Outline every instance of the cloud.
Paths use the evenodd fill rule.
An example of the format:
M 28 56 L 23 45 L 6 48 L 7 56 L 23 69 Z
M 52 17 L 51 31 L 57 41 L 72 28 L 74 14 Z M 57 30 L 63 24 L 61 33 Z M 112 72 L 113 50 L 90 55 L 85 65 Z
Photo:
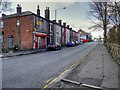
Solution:
M 74 2 L 74 0 L 73 1 L 72 3 L 72 1 L 70 2 L 60 2 L 61 5 L 66 6 L 66 7 L 71 5 L 75 3 Z

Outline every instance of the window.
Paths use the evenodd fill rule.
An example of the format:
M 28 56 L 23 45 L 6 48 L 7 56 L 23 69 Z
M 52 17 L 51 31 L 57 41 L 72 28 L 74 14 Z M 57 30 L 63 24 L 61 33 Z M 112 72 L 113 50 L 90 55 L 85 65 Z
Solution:
M 18 19 L 17 21 L 17 26 L 19 26 L 20 25 L 20 21 Z
M 52 32 L 52 24 L 50 22 L 50 32 Z
M 4 43 L 4 32 L 2 32 L 1 39 L 1 43 Z
M 1 28 L 3 28 L 3 21 L 1 19 L 0 25 L 1 23 Z

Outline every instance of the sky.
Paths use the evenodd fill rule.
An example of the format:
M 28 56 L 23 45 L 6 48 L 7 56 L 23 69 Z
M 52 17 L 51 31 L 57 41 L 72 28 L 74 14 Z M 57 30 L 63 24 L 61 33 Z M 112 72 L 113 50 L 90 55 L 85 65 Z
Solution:
M 94 38 L 95 37 L 103 36 L 103 32 L 102 30 L 91 32 L 88 28 L 93 25 L 88 18 L 88 13 L 90 9 L 89 4 L 87 0 L 81 1 L 81 2 L 77 0 L 68 0 L 68 2 L 58 1 L 53 2 L 54 0 L 51 1 L 49 0 L 49 2 L 45 0 L 43 1 L 38 0 L 34 0 L 34 2 L 29 0 L 30 1 L 20 0 L 22 1 L 12 0 L 12 4 L 13 12 L 6 12 L 6 14 L 16 13 L 16 8 L 17 4 L 20 4 L 22 7 L 22 12 L 26 11 L 30 11 L 36 14 L 37 12 L 37 5 L 41 6 L 40 7 L 40 13 L 42 17 L 45 17 L 45 11 L 43 11 L 47 8 L 45 7 L 49 7 L 50 9 L 50 19 L 53 20 L 55 19 L 55 10 L 57 10 L 57 15 L 57 20 L 62 20 L 62 22 L 67 22 L 65 23 L 74 29 L 72 30 L 78 31 L 80 29 L 85 30 L 83 31 L 90 32 Z M 66 7 L 66 9 L 61 9 L 65 7 Z M 60 9 L 58 10 L 56 9 Z

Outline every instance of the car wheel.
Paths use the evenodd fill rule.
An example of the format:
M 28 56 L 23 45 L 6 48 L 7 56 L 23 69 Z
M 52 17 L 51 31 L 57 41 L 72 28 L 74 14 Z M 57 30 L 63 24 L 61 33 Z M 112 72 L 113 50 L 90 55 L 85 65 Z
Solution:
M 59 47 L 59 50 L 61 50 L 61 47 Z
M 57 47 L 55 47 L 55 50 L 57 50 Z

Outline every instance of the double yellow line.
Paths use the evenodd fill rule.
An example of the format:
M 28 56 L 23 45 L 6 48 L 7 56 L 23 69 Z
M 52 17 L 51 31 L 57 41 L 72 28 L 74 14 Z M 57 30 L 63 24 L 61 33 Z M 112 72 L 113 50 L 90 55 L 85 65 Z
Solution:
M 82 57 L 79 58 L 77 60 L 73 62 L 71 66 L 69 66 L 64 69 L 65 71 L 61 73 L 58 77 L 56 77 L 55 79 L 51 78 L 47 82 L 51 81 L 50 83 L 45 86 L 42 89 L 43 90 L 46 88 L 59 78 L 58 77 L 60 77 L 69 70 L 68 69 L 71 69 L 73 66 L 75 66 L 75 65 L 77 66 L 76 64 L 79 63 L 82 59 L 84 59 L 87 55 L 89 55 L 89 53 L 95 48 L 92 48 L 90 51 L 88 51 L 88 53 L 87 53 Z M 75 67 L 74 68 L 75 68 Z M 53 80 L 52 79 L 53 79 Z M 51 80 L 52 80 L 52 81 Z

